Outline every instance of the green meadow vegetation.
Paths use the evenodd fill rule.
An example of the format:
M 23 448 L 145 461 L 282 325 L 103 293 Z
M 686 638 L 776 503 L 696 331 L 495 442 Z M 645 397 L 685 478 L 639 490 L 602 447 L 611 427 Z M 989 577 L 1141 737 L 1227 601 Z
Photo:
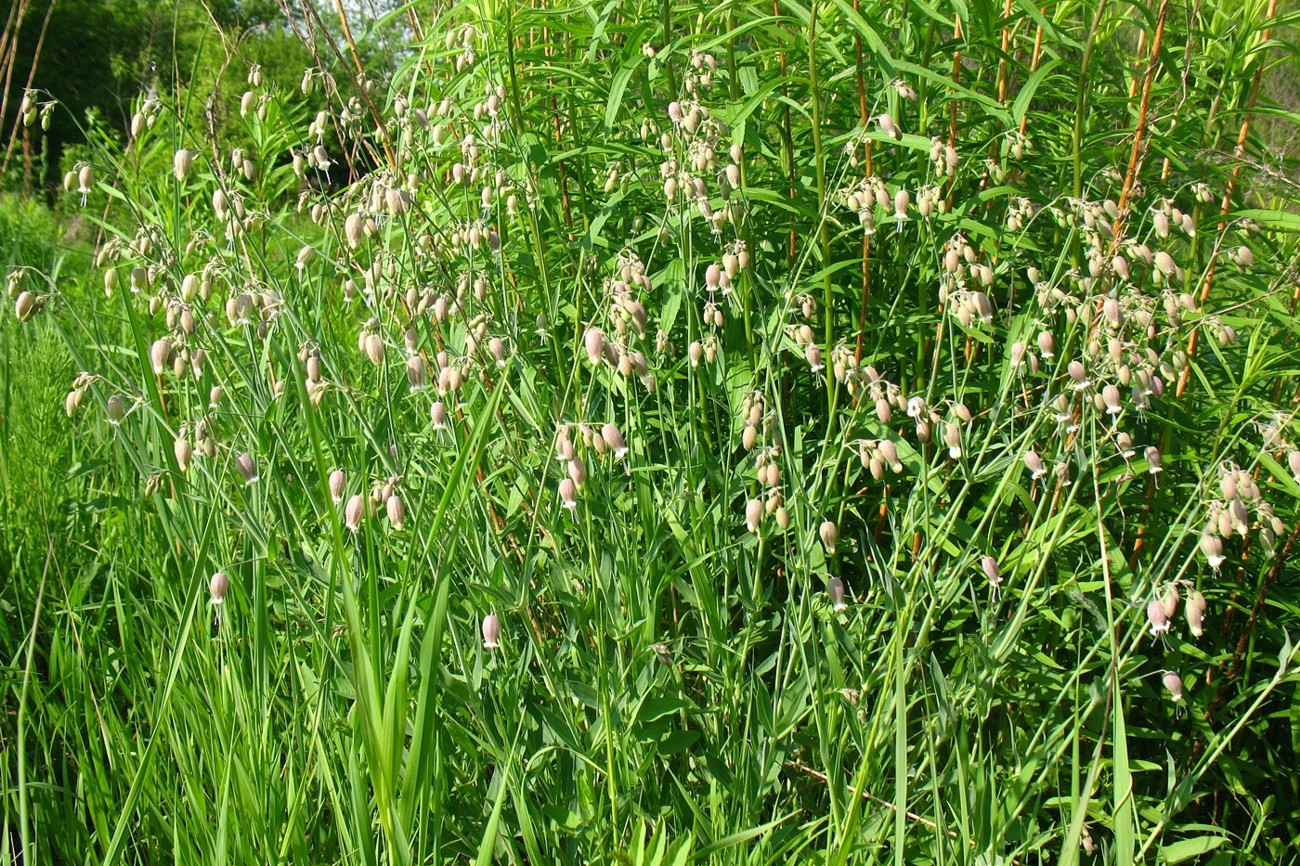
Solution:
M 1300 199 L 1294 140 L 1300 115 L 1276 95 L 1297 74 L 1296 5 L 1275 0 L 607 0 L 259 4 L 161 0 L 105 3 L 167 27 L 149 84 L 123 96 L 121 124 L 78 98 L 76 77 L 29 90 L 11 73 L 1 138 L 10 150 L 0 222 L 7 304 L 0 314 L 0 864 L 367 864 L 1275 864 L 1300 860 L 1300 699 L 1295 640 L 1300 631 Z M 0 51 L 10 71 L 42 67 L 18 53 L 11 16 Z M 51 126 L 71 131 L 58 153 L 41 145 Z

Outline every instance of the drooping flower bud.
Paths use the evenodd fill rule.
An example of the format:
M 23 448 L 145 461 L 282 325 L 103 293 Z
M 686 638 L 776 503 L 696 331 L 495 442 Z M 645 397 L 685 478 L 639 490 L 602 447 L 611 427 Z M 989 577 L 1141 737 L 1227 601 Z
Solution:
M 223 604 L 229 589 L 230 583 L 229 579 L 225 572 L 219 571 L 213 574 L 210 579 L 209 584 L 210 599 L 212 604 L 217 605 Z
M 1148 446 L 1145 450 L 1145 456 L 1148 466 L 1148 470 L 1151 475 L 1155 475 L 1162 471 L 1161 462 L 1161 455 L 1159 449 L 1155 446 Z
M 1233 527 L 1238 534 L 1245 536 L 1249 531 L 1249 513 L 1245 503 L 1239 499 L 1233 499 L 1229 505 L 1229 511 L 1232 517 Z
M 1203 633 L 1203 627 L 1204 617 L 1207 610 L 1207 603 L 1204 597 L 1199 591 L 1193 590 L 1190 594 L 1185 607 L 1184 613 L 1193 638 L 1199 638 Z
M 584 336 L 584 345 L 589 363 L 593 365 L 599 365 L 604 355 L 604 337 L 602 332 L 597 328 L 589 328 Z
M 251 455 L 245 452 L 241 452 L 236 457 L 236 468 L 245 480 L 246 484 L 252 484 L 259 480 L 258 471 L 254 460 Z
M 622 434 L 618 427 L 614 423 L 610 422 L 603 425 L 600 432 L 601 437 L 608 448 L 612 450 L 616 459 L 621 459 L 625 457 L 629 451 Z
M 897 126 L 892 116 L 887 113 L 883 113 L 877 117 L 877 123 L 882 132 L 894 139 L 899 140 L 902 136 L 902 132 Z
M 169 365 L 172 348 L 170 341 L 166 337 L 156 340 L 152 345 L 150 351 L 150 358 L 153 371 L 156 376 L 161 376 Z
M 584 462 L 580 456 L 575 455 L 568 463 L 567 469 L 569 476 L 578 487 L 584 486 L 587 477 L 587 473 Z
M 1163 676 L 1162 680 L 1165 687 L 1170 693 L 1172 702 L 1180 702 L 1183 698 L 1183 682 L 1179 674 L 1173 671 L 1166 671 Z
M 986 555 L 981 558 L 981 568 L 986 577 L 994 588 L 997 588 L 1002 582 L 999 565 L 994 557 L 990 555 Z
M 895 194 L 894 199 L 894 217 L 900 222 L 904 221 L 908 219 L 908 208 L 910 204 L 910 193 L 905 189 L 900 188 Z
M 180 148 L 174 155 L 173 163 L 175 176 L 178 181 L 183 181 L 187 179 L 190 173 L 192 165 L 193 157 L 192 153 L 188 149 Z
M 763 504 L 761 500 L 757 498 L 752 498 L 746 503 L 745 514 L 745 519 L 747 530 L 751 532 L 757 532 L 759 526 L 763 515 Z
M 577 486 L 572 478 L 565 478 L 560 481 L 558 491 L 563 507 L 571 510 L 576 508 Z
M 1170 630 L 1170 624 L 1166 616 L 1163 602 L 1158 599 L 1154 599 L 1147 605 L 1147 618 L 1149 623 L 1152 636 L 1156 636 Z
M 1105 408 L 1107 414 L 1113 416 L 1122 413 L 1121 396 L 1118 387 L 1113 384 L 1106 384 L 1103 389 L 1101 395 Z
M 15 314 L 20 322 L 26 322 L 30 320 L 35 312 L 35 298 L 30 291 L 24 291 L 19 294 L 15 300 Z
M 381 337 L 377 334 L 368 334 L 365 339 L 364 348 L 365 353 L 372 363 L 377 366 L 383 364 L 385 353 L 385 346 Z
M 1181 599 L 1177 584 L 1170 584 L 1166 589 L 1162 597 L 1162 602 L 1164 611 L 1166 618 L 1171 620 L 1176 616 L 1179 603 Z
M 484 642 L 483 645 L 485 649 L 491 650 L 500 648 L 499 640 L 501 627 L 498 616 L 494 613 L 490 613 L 482 619 L 481 630 Z
M 1030 470 L 1032 479 L 1037 480 L 1045 476 L 1047 471 L 1039 455 L 1033 449 L 1024 454 L 1023 458 L 1027 468 Z
M 405 508 L 403 501 L 399 495 L 394 493 L 388 497 L 385 504 L 387 514 L 389 521 L 396 530 L 402 530 L 404 525 Z
M 328 484 L 333 502 L 337 505 L 342 501 L 346 483 L 346 475 L 342 469 L 336 469 L 331 472 L 328 480 Z
M 120 424 L 126 413 L 126 402 L 124 397 L 120 394 L 113 394 L 107 399 L 106 408 L 109 422 L 115 425 Z
M 960 428 L 957 424 L 949 423 L 944 424 L 943 436 L 945 443 L 948 447 L 948 452 L 950 459 L 957 460 L 962 456 L 961 439 L 961 433 Z
M 426 387 L 427 375 L 426 364 L 423 357 L 417 354 L 407 359 L 405 367 L 410 392 L 422 390 Z
M 366 514 L 368 507 L 366 497 L 362 494 L 358 493 L 349 498 L 344 511 L 344 520 L 346 528 L 352 532 L 357 532 Z
M 819 534 L 827 555 L 832 556 L 835 554 L 838 537 L 838 530 L 836 525 L 832 520 L 827 520 L 822 522 L 819 528 Z
M 184 436 L 180 436 L 174 442 L 174 456 L 181 471 L 187 470 L 193 454 L 193 448 L 188 438 Z
M 1200 550 L 1207 560 L 1212 569 L 1217 572 L 1225 560 L 1222 541 L 1218 536 L 1207 531 L 1202 534 L 1199 544 Z
M 432 426 L 434 430 L 445 429 L 447 422 L 447 411 L 443 401 L 437 401 L 432 404 L 430 413 L 431 415 Z
M 846 595 L 845 586 L 842 580 L 838 577 L 832 577 L 827 583 L 827 593 L 832 603 L 832 607 L 833 611 L 838 612 L 845 610 L 848 606 L 845 600 Z
M 488 343 L 488 351 L 498 367 L 505 367 L 505 343 L 498 337 L 492 337 Z

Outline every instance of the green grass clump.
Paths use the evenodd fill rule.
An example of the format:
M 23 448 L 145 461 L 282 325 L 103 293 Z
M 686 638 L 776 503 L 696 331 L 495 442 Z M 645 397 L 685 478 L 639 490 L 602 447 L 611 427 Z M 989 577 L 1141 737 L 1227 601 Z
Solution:
M 35 862 L 431 863 L 438 862 L 786 863 L 1286 862 L 1300 836 L 1294 660 L 1300 428 L 1297 422 L 1295 190 L 1261 167 L 1249 120 L 1265 108 L 1256 84 L 1296 16 L 1255 3 L 1163 5 L 887 2 L 563 3 L 407 6 L 375 25 L 408 28 L 391 81 L 350 81 L 337 69 L 279 82 L 247 67 L 248 96 L 224 109 L 249 147 L 217 153 L 198 100 L 142 100 L 140 134 L 121 152 L 101 146 L 84 208 L 102 233 L 93 267 L 17 270 L 1 341 L 28 434 L 6 440 L 6 465 L 40 466 L 63 505 L 40 511 L 7 486 L 5 519 L 23 522 L 3 603 L 3 849 Z M 304 88 L 331 106 L 316 116 L 300 108 Z

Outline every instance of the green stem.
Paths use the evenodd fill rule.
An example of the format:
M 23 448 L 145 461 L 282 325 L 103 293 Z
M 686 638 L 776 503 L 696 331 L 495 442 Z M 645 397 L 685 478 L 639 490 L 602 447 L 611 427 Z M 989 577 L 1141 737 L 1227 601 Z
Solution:
M 1072 137 L 1073 189 L 1073 195 L 1077 198 L 1082 195 L 1082 145 L 1083 127 L 1088 91 L 1088 76 L 1092 53 L 1099 25 L 1106 10 L 1107 0 L 1101 0 L 1089 31 L 1086 41 L 1079 71 L 1079 84 L 1076 101 L 1075 120 Z
M 809 11 L 808 41 L 812 130 L 814 150 L 818 201 L 819 235 L 823 276 L 823 345 L 828 397 L 828 411 L 833 411 L 834 401 L 834 384 L 833 365 L 830 358 L 833 342 L 833 288 L 831 274 L 828 266 L 830 262 L 830 244 L 829 227 L 825 212 L 826 204 L 825 156 L 821 131 L 822 117 L 816 50 L 818 4 L 813 2 Z M 833 419 L 828 415 L 828 425 L 833 424 Z

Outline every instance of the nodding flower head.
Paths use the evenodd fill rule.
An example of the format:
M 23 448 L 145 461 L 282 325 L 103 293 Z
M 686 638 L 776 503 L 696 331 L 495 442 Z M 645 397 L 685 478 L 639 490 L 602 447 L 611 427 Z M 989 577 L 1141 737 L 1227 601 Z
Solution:
M 432 404 L 430 412 L 433 430 L 445 429 L 447 425 L 447 412 L 446 407 L 442 401 L 437 401 Z
M 240 474 L 245 480 L 246 484 L 252 484 L 259 480 L 259 475 L 256 465 L 252 456 L 245 452 L 240 452 L 236 458 L 236 466 Z
M 328 481 L 332 499 L 336 505 L 342 502 L 346 481 L 346 475 L 342 469 L 334 469 L 330 475 Z
M 400 496 L 394 493 L 387 498 L 385 505 L 388 518 L 392 526 L 397 530 L 402 530 L 404 525 L 405 509 L 404 503 Z
M 115 425 L 119 424 L 124 417 L 127 411 L 127 407 L 125 399 L 121 394 L 113 394 L 107 399 L 106 408 L 109 422 Z
M 1032 479 L 1037 480 L 1046 476 L 1047 471 L 1040 456 L 1033 449 L 1024 454 L 1024 460 L 1026 467 L 1030 470 Z
M 573 479 L 566 477 L 560 481 L 558 488 L 558 493 L 561 499 L 563 507 L 571 510 L 577 507 L 576 497 L 577 493 L 577 486 Z
M 1189 596 L 1184 610 L 1186 619 L 1193 638 L 1199 638 L 1203 633 L 1203 626 L 1207 605 L 1205 598 L 1199 591 L 1193 590 Z
M 499 649 L 500 645 L 499 640 L 501 627 L 499 617 L 494 613 L 490 613 L 482 619 L 481 630 L 484 642 L 483 645 L 485 649 Z
M 1151 475 L 1155 475 L 1162 471 L 1161 460 L 1161 455 L 1159 449 L 1154 446 L 1148 446 L 1145 450 L 1145 456 L 1148 466 L 1148 470 Z
M 191 170 L 193 159 L 193 155 L 188 149 L 182 148 L 175 152 L 173 162 L 174 174 L 177 180 L 184 181 L 189 175 Z
M 981 568 L 992 586 L 996 587 L 1000 585 L 1002 581 L 999 566 L 995 558 L 990 555 L 984 555 L 981 560 Z
M 822 362 L 822 355 L 820 347 L 815 343 L 809 342 L 805 348 L 805 358 L 809 364 L 812 372 L 818 372 L 825 368 Z
M 1176 672 L 1172 671 L 1166 671 L 1163 675 L 1163 684 L 1170 694 L 1171 701 L 1178 702 L 1183 699 L 1183 682 L 1180 675 Z
M 349 498 L 344 510 L 344 522 L 347 529 L 354 533 L 358 531 L 362 521 L 366 515 L 368 507 L 366 497 L 362 494 L 358 493 Z
M 1171 620 L 1176 616 L 1179 603 L 1181 599 L 1177 584 L 1172 583 L 1166 587 L 1161 597 L 1165 615 L 1167 619 Z
M 622 434 L 618 427 L 612 423 L 605 423 L 601 429 L 601 437 L 608 448 L 612 450 L 616 459 L 621 459 L 626 456 L 629 450 Z
M 833 611 L 837 612 L 845 610 L 848 606 L 845 600 L 846 596 L 845 586 L 842 580 L 838 577 L 832 577 L 827 583 L 827 593 L 831 601 Z
M 599 365 L 604 357 L 604 351 L 605 345 L 604 336 L 600 329 L 592 327 L 588 329 L 584 337 L 584 344 L 589 362 L 594 365 Z
M 211 603 L 215 605 L 223 604 L 229 589 L 230 583 L 228 576 L 222 571 L 218 571 L 213 574 L 209 582 L 209 588 Z
M 747 501 L 745 511 L 745 519 L 747 530 L 751 532 L 757 532 L 763 515 L 763 504 L 761 500 L 757 498 L 753 498 Z
M 877 117 L 877 123 L 881 131 L 895 140 L 901 139 L 902 133 L 896 124 L 892 116 L 887 113 L 883 113 Z
M 826 520 L 819 526 L 819 534 L 827 555 L 835 555 L 838 536 L 838 530 L 836 524 L 830 520 Z
M 1154 599 L 1147 605 L 1147 617 L 1152 637 L 1170 631 L 1170 624 L 1166 615 L 1163 601 L 1159 599 Z

